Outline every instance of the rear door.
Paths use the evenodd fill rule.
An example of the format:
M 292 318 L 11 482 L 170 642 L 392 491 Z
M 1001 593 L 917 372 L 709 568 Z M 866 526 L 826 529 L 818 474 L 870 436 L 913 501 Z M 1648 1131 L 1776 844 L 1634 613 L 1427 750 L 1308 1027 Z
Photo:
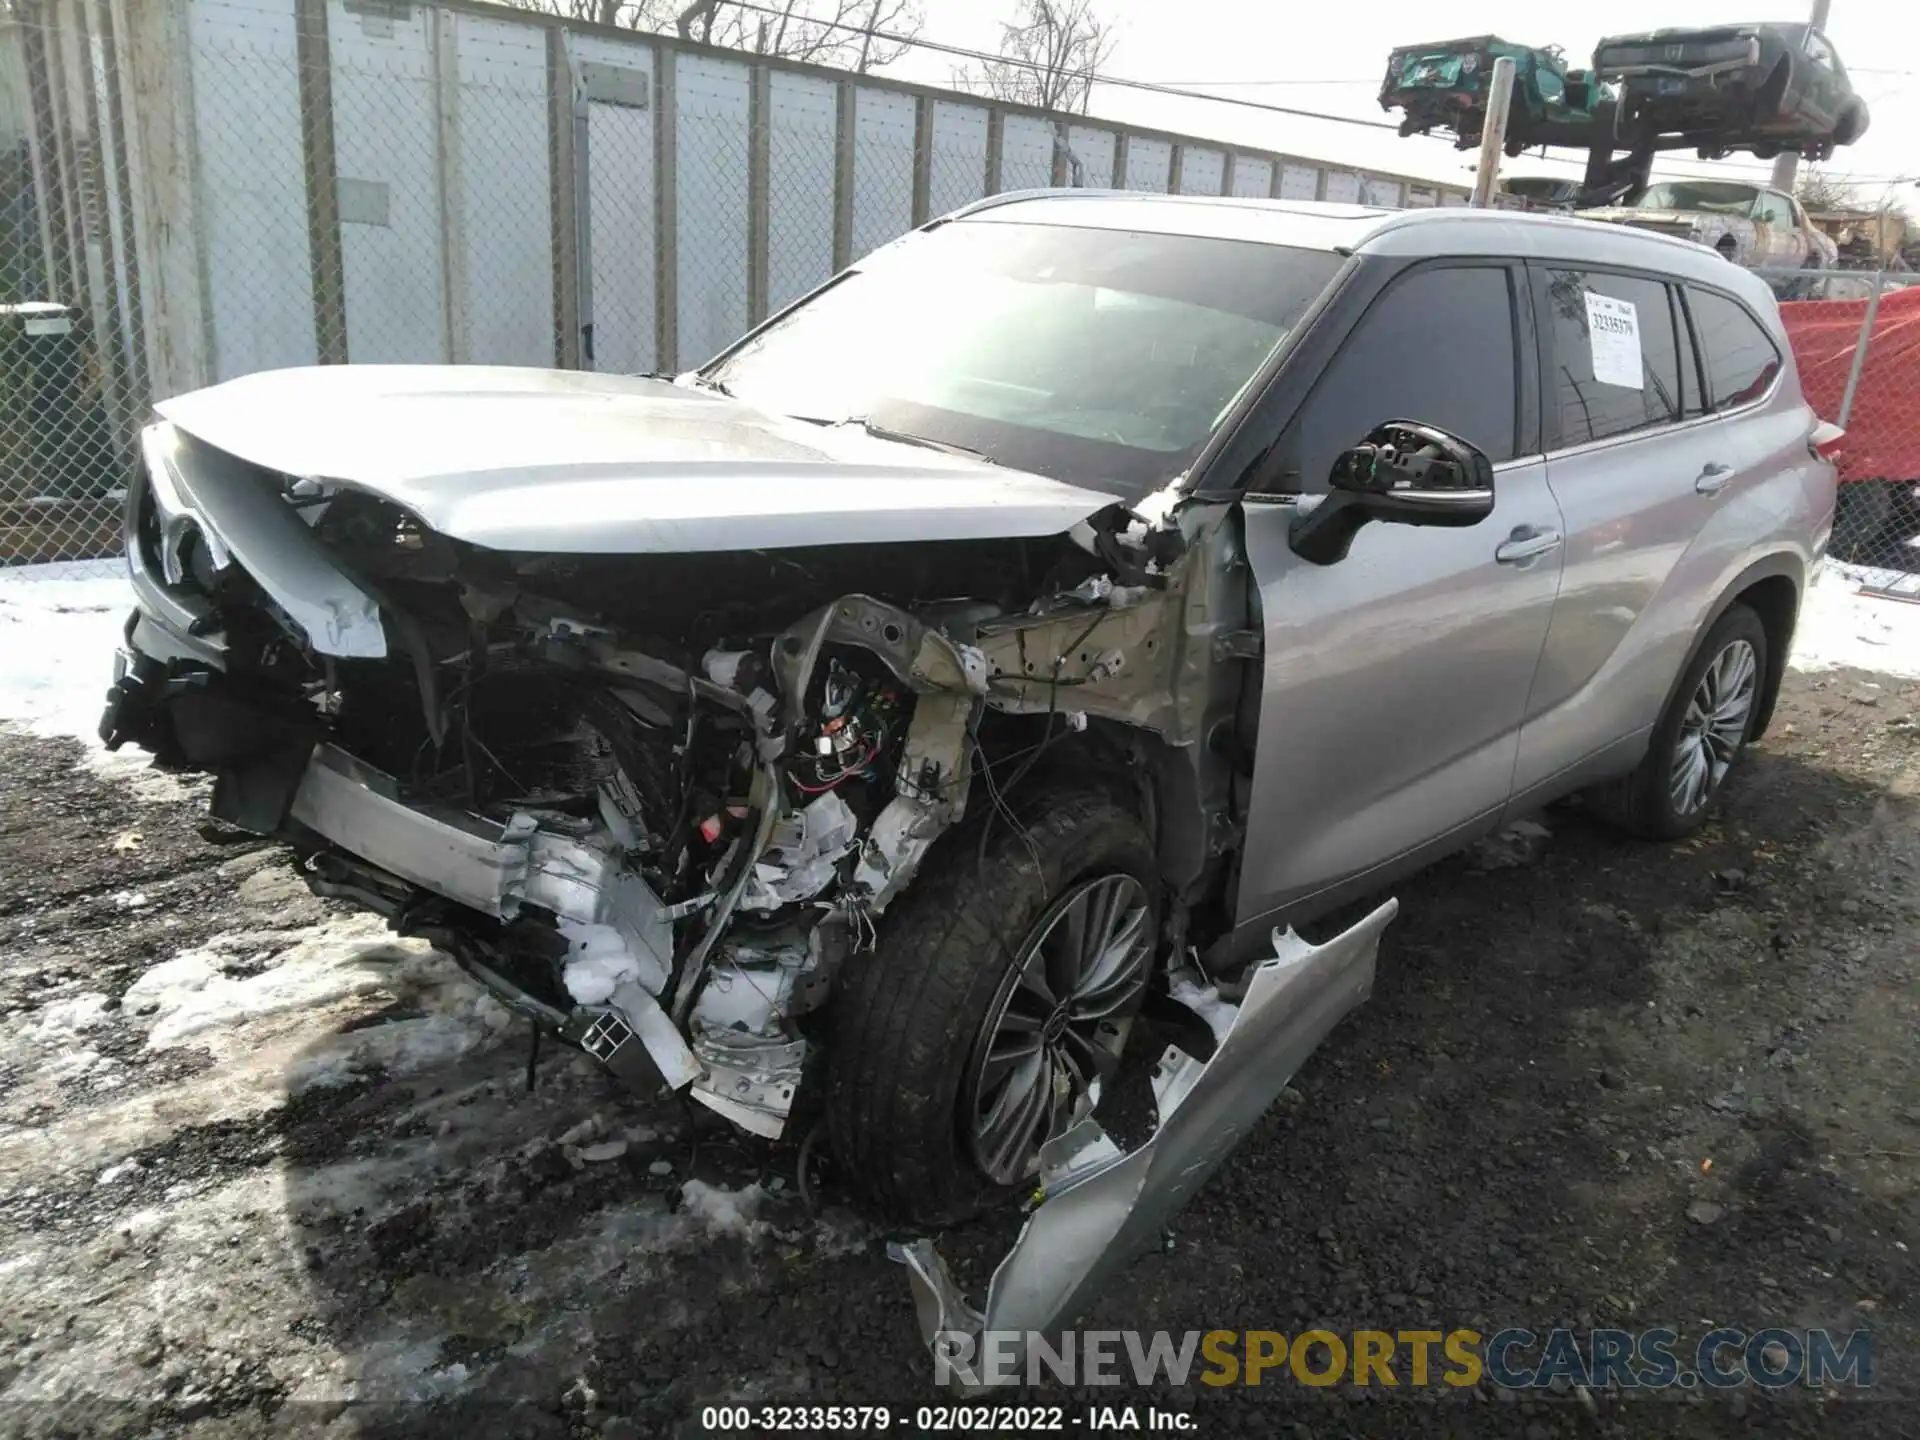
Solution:
M 1565 578 L 1541 661 L 1532 716 L 1521 737 L 1514 784 L 1517 797 L 1582 767 L 1605 771 L 1640 743 L 1655 720 L 1742 535 L 1721 522 L 1724 507 L 1740 504 L 1761 457 L 1740 424 L 1710 412 L 1717 406 L 1731 416 L 1759 402 L 1779 372 L 1771 348 L 1743 379 L 1727 370 L 1719 396 L 1696 359 L 1681 288 L 1660 275 L 1535 262 L 1530 267 L 1539 315 L 1547 480 L 1566 520 Z M 1737 304 L 1716 294 L 1715 305 Z
M 1276 430 L 1256 491 L 1322 493 L 1335 456 L 1390 419 L 1421 420 L 1468 439 L 1496 461 L 1496 510 L 1477 526 L 1455 529 L 1368 524 L 1343 560 L 1321 567 L 1298 559 L 1287 544 L 1294 506 L 1249 495 L 1243 506 L 1247 553 L 1258 585 L 1264 638 L 1264 670 L 1252 797 L 1237 910 L 1245 923 L 1496 818 L 1508 796 L 1518 738 L 1559 579 L 1561 522 L 1539 458 L 1522 267 L 1491 262 L 1444 262 L 1402 273 L 1372 300 L 1322 367 L 1292 414 L 1269 417 Z

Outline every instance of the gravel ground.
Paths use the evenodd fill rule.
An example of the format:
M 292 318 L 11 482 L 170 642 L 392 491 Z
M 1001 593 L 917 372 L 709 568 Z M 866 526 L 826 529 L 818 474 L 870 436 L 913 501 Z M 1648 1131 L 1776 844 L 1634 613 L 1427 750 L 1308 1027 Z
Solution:
M 0 733 L 0 1428 L 54 1434 L 497 1433 L 623 1437 L 692 1433 L 705 1403 L 934 1401 L 903 1275 L 827 1173 L 803 1201 L 793 1145 L 762 1146 L 699 1114 L 628 1099 L 578 1056 L 548 1053 L 528 1093 L 526 1033 L 433 953 L 307 895 L 275 853 L 202 832 L 198 801 L 96 775 L 73 743 Z M 1871 1327 L 1878 1383 L 1864 1398 L 1744 1390 L 1732 1398 L 1370 1390 L 1087 1392 L 1190 1412 L 1201 1435 L 1787 1433 L 1914 1434 L 1920 1090 L 1914 1059 L 1920 855 L 1920 684 L 1843 672 L 1790 676 L 1777 721 L 1709 831 L 1678 849 L 1625 845 L 1566 807 L 1401 887 L 1373 1001 L 1334 1036 L 1153 1253 L 1104 1296 L 1088 1326 L 1193 1329 L 1596 1327 Z M 978 1287 L 1005 1224 L 942 1239 L 963 1279 Z

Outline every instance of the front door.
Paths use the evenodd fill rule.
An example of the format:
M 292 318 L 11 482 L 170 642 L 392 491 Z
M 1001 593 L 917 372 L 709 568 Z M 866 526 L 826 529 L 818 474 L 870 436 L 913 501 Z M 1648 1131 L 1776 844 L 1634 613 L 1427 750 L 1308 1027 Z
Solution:
M 1800 267 L 1807 261 L 1808 241 L 1793 212 L 1793 205 L 1784 194 L 1763 190 L 1758 195 L 1753 214 L 1759 228 L 1754 263 L 1759 266 Z
M 1368 524 L 1343 560 L 1323 567 L 1298 559 L 1287 543 L 1294 506 L 1251 496 L 1243 503 L 1247 551 L 1259 591 L 1264 637 L 1263 686 L 1252 795 L 1237 908 L 1246 923 L 1494 823 L 1509 795 L 1518 740 L 1561 574 L 1562 525 L 1521 400 L 1532 362 L 1521 342 L 1522 269 L 1493 263 L 1451 263 L 1416 269 L 1398 278 L 1371 304 L 1275 443 L 1269 488 L 1323 492 L 1334 456 L 1384 421 L 1408 419 L 1435 425 L 1479 446 L 1495 461 L 1495 513 L 1473 527 L 1454 529 Z

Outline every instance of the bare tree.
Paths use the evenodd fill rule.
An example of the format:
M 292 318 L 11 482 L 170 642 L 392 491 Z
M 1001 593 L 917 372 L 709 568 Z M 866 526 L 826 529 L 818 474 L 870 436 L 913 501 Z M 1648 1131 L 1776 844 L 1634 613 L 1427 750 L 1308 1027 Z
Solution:
M 671 0 L 499 0 L 508 6 L 563 18 L 647 31 L 670 29 L 678 6 Z
M 905 55 L 924 24 L 923 0 L 751 0 L 719 0 L 707 6 L 694 6 L 688 33 L 694 38 L 725 47 L 864 72 L 887 65 Z
M 1809 212 L 1823 212 L 1856 208 L 1858 204 L 1854 185 L 1843 176 L 1835 177 L 1822 169 L 1810 168 L 1800 177 L 1795 195 Z
M 1111 25 L 1095 13 L 1092 0 L 1021 0 L 1014 19 L 1002 25 L 999 60 L 983 61 L 978 74 L 962 71 L 956 78 L 962 82 L 980 84 L 996 98 L 1048 109 L 1084 112 L 1088 105 L 1092 85 L 1111 55 L 1117 38 Z
M 503 0 L 515 7 L 568 18 L 649 31 L 678 31 L 698 41 L 739 50 L 865 72 L 889 64 L 904 55 L 924 23 L 923 0 L 715 0 L 704 5 L 683 0 Z

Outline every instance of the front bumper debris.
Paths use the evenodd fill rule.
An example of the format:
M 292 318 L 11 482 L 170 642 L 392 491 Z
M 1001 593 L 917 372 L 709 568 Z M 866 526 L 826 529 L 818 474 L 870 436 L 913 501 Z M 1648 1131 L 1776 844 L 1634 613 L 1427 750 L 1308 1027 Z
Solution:
M 291 805 L 290 818 L 351 855 L 441 897 L 503 920 L 530 904 L 576 924 L 610 926 L 619 932 L 631 953 L 651 961 L 659 988 L 673 966 L 671 914 L 642 879 L 605 850 L 539 829 L 533 817 L 519 813 L 503 825 L 461 812 L 433 813 L 398 800 L 393 782 L 330 744 L 315 746 Z M 703 1068 L 653 994 L 631 981 L 616 987 L 608 1004 L 576 1008 L 561 1033 L 630 1082 L 646 1078 L 644 1052 L 669 1088 L 678 1089 L 700 1077 Z
M 496 918 L 510 918 L 526 903 L 579 923 L 611 925 L 665 971 L 671 964 L 672 942 L 669 913 L 644 882 L 605 850 L 539 829 L 533 816 L 518 813 L 503 825 L 460 811 L 431 812 L 395 798 L 394 781 L 324 742 L 314 749 L 290 810 L 295 820 L 358 857 L 434 893 Z
M 1124 1154 L 1091 1118 L 1048 1144 L 1041 1153 L 1042 1202 L 1030 1215 L 1019 1238 L 992 1276 L 984 1312 L 970 1307 L 930 1239 L 890 1245 L 889 1256 L 908 1267 L 923 1336 L 936 1357 L 936 1375 L 968 1394 L 1022 1379 L 1028 1337 L 1070 1325 L 1121 1267 L 1158 1241 L 1162 1228 L 1245 1135 L 1327 1034 L 1370 993 L 1380 937 L 1398 910 L 1391 898 L 1346 931 L 1315 948 L 1290 931 L 1274 933 L 1275 957 L 1256 968 L 1237 1008 L 1218 1000 L 1194 1006 L 1215 1030 L 1216 1052 L 1204 1062 L 1170 1045 L 1152 1077 L 1160 1125 L 1140 1148 Z

